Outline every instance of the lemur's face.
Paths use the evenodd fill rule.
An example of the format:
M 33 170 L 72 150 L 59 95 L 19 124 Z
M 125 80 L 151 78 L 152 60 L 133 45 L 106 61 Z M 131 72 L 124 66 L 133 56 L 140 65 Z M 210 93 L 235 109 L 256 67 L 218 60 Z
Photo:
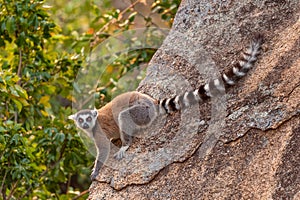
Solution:
M 98 113 L 98 111 L 96 110 L 81 110 L 74 114 L 69 116 L 68 118 L 74 120 L 76 124 L 77 127 L 85 131 L 91 132 L 93 128 L 95 125 L 97 119 Z

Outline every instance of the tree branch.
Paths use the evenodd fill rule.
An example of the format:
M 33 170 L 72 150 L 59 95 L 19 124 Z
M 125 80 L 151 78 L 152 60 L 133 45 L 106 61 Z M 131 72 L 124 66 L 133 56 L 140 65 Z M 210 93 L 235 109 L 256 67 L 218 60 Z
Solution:
M 23 50 L 19 49 L 19 61 L 17 73 L 18 77 L 20 78 L 17 83 L 19 86 L 21 84 L 22 72 L 21 73 L 22 69 L 22 51 Z
M 20 179 L 18 180 L 14 183 L 9 195 L 8 195 L 7 199 L 11 199 L 12 196 L 14 192 L 17 187 L 18 183 L 19 183 Z
M 89 192 L 89 190 L 86 190 L 82 192 L 77 196 L 72 199 L 73 200 L 77 200 L 78 199 Z
M 117 19 L 113 18 L 105 24 L 100 30 L 96 32 L 93 38 L 93 43 L 92 41 L 90 45 L 91 47 L 92 48 L 98 44 L 99 35 L 111 24 L 115 23 Z M 131 5 L 126 8 L 121 12 L 120 12 L 119 16 L 121 16 L 130 9 L 134 7 L 135 5 L 141 1 L 142 0 L 138 0 L 134 2 Z
M 8 171 L 6 170 L 3 178 L 0 190 L 1 194 L 2 192 L 3 200 L 6 200 L 6 192 L 5 189 L 6 191 L 6 186 L 4 186 L 4 184 L 7 174 Z

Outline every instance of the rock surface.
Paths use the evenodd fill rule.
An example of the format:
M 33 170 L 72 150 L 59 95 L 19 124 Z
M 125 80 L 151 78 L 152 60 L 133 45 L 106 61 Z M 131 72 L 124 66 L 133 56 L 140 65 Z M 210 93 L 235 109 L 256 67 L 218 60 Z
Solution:
M 91 184 L 89 199 L 248 199 L 300 199 L 300 40 L 300 0 L 268 0 L 256 1 L 244 0 L 238 1 L 184 0 L 179 9 L 171 31 L 161 47 L 154 56 L 148 68 L 147 76 L 137 89 L 156 98 L 170 97 L 197 86 L 231 68 L 234 61 L 238 60 L 241 51 L 248 43 L 254 33 L 261 32 L 266 36 L 262 54 L 250 73 L 223 96 L 208 103 L 195 106 L 162 119 L 147 131 L 147 136 L 135 139 L 128 151 L 128 157 L 117 164 L 114 168 L 104 167 L 96 181 Z

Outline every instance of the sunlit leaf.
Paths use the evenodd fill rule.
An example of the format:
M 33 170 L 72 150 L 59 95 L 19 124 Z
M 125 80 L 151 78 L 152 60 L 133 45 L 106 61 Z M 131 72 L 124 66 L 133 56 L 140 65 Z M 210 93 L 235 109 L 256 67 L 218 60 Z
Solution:
M 135 17 L 137 14 L 137 12 L 132 12 L 134 13 L 131 13 L 128 17 L 129 22 L 133 22 L 135 18 Z
M 17 85 L 15 85 L 15 88 L 19 95 L 24 98 L 27 99 L 28 99 L 28 95 L 26 90 L 24 90 L 21 86 Z
M 16 106 L 18 110 L 18 112 L 22 112 L 21 111 L 23 107 L 22 103 L 16 99 L 12 99 Z
M 6 129 L 2 126 L 0 126 L 0 132 L 6 132 Z M 2 135 L 0 137 L 3 137 L 4 138 Z M 0 142 L 1 144 L 1 140 Z
M 6 28 L 9 34 L 14 34 L 14 33 L 16 29 L 16 25 L 14 16 L 12 16 L 8 18 L 6 22 Z
M 50 107 L 51 106 L 49 102 L 50 96 L 46 95 L 44 97 L 43 95 L 39 101 L 39 104 L 41 104 L 45 106 L 46 107 Z
M 44 117 L 48 117 L 49 116 L 48 112 L 47 112 L 43 110 L 40 111 Z
M 10 86 L 9 87 L 11 94 L 17 97 L 19 97 L 19 95 L 16 89 L 14 88 L 16 87 Z
M 18 98 L 18 102 L 19 100 L 22 104 L 24 108 L 24 106 L 29 106 L 30 105 L 27 101 L 26 99 L 22 98 Z

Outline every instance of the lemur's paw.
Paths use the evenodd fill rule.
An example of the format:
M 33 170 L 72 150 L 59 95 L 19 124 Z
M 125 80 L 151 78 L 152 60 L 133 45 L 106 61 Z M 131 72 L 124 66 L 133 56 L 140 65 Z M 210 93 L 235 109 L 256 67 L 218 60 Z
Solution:
M 122 146 L 118 152 L 114 154 L 114 158 L 118 160 L 120 160 L 126 156 L 126 152 L 125 154 L 126 150 L 130 147 L 128 146 Z
M 99 174 L 99 171 L 95 171 L 94 168 L 90 176 L 90 177 L 92 181 L 96 181 L 98 179 L 96 179 Z

